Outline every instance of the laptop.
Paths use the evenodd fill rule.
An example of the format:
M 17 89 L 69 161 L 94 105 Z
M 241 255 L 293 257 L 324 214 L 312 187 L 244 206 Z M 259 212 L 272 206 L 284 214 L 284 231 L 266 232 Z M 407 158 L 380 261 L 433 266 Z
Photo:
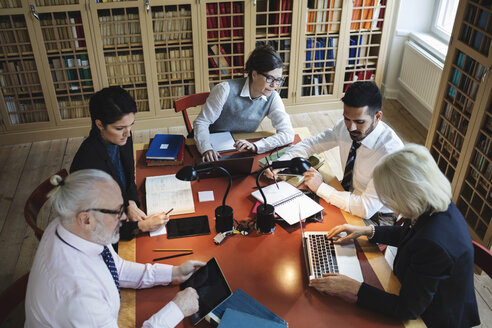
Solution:
M 336 273 L 343 274 L 351 278 L 360 282 L 364 282 L 359 261 L 357 257 L 355 246 L 353 242 L 346 245 L 340 245 L 334 244 L 332 239 L 326 239 L 327 231 L 303 232 L 302 222 L 300 222 L 303 252 L 307 268 L 308 279 L 322 278 L 324 273 Z
M 242 153 L 237 153 L 220 157 L 218 161 L 208 162 L 203 162 L 200 158 L 196 163 L 196 169 L 213 165 L 216 166 L 220 166 L 226 169 L 232 176 L 247 175 L 251 174 L 252 169 L 254 161 L 254 154 L 249 152 L 244 153 L 240 152 Z M 213 170 L 211 171 L 198 173 L 200 178 L 208 178 L 223 177 L 225 174 L 220 170 Z

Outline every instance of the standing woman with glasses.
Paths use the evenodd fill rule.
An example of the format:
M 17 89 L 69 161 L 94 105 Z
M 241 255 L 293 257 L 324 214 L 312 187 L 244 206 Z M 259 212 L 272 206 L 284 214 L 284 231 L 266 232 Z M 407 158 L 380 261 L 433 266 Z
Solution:
M 140 232 L 147 232 L 156 230 L 165 224 L 169 218 L 164 213 L 148 216 L 139 208 L 139 201 L 134 173 L 135 169 L 131 129 L 135 120 L 136 104 L 128 92 L 117 85 L 100 90 L 91 97 L 89 106 L 92 123 L 92 128 L 88 137 L 83 141 L 74 158 L 70 169 L 70 173 L 84 169 L 98 169 L 110 174 L 120 187 L 128 220 L 123 223 L 120 229 L 120 240 L 130 240 Z
M 276 134 L 252 143 L 246 140 L 237 140 L 235 146 L 238 151 L 251 151 L 257 153 L 264 153 L 270 150 L 294 142 L 294 132 L 288 115 L 278 92 L 276 90 L 283 84 L 282 70 L 284 65 L 278 53 L 270 45 L 263 45 L 256 48 L 251 54 L 246 63 L 246 69 L 248 76 L 244 78 L 229 80 L 216 85 L 211 91 L 209 96 L 200 113 L 194 121 L 194 136 L 197 147 L 204 161 L 216 161 L 220 156 L 212 147 L 210 140 L 210 133 L 228 131 L 233 133 L 244 132 L 255 132 L 262 121 L 266 116 L 272 121 L 273 126 L 276 130 Z

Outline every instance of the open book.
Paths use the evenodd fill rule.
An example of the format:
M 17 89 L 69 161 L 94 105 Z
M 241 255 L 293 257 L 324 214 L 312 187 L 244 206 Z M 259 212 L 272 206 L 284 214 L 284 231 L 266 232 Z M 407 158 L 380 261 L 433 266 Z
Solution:
M 182 181 L 176 178 L 175 175 L 163 175 L 161 176 L 147 177 L 145 182 L 147 215 L 168 211 L 173 208 L 171 215 L 194 213 L 195 211 L 191 183 L 188 181 Z M 166 233 L 165 226 L 151 233 L 151 236 Z
M 278 184 L 279 190 L 275 183 L 266 187 L 262 188 L 268 204 L 273 205 L 275 209 L 275 213 L 291 225 L 299 221 L 299 210 L 301 219 L 305 219 L 323 210 L 323 207 L 307 196 L 300 190 L 285 181 L 280 181 Z M 261 202 L 263 202 L 263 198 L 259 190 L 255 190 L 251 195 Z

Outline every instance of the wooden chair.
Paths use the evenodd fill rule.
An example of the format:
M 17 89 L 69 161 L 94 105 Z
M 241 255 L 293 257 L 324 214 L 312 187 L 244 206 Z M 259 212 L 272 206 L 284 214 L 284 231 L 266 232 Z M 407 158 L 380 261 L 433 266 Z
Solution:
M 18 279 L 12 284 L 0 293 L 0 324 L 3 323 L 10 313 L 25 299 L 27 287 L 29 272 Z
M 31 194 L 25 204 L 24 213 L 25 219 L 27 223 L 34 231 L 34 232 L 39 241 L 43 234 L 43 230 L 37 226 L 37 217 L 40 210 L 47 200 L 47 196 L 50 191 L 55 188 L 50 182 L 50 178 L 48 178 L 39 185 Z M 55 173 L 63 178 L 65 178 L 68 174 L 67 169 L 63 169 Z
M 474 241 L 471 242 L 473 242 L 474 250 L 474 263 L 489 275 L 489 277 L 492 277 L 492 253 L 487 249 L 481 245 Z
M 209 95 L 209 91 L 200 93 L 193 94 L 179 98 L 174 101 L 174 108 L 176 113 L 180 112 L 182 113 L 186 128 L 188 133 L 188 137 L 190 137 L 193 129 L 191 124 L 186 110 L 189 108 L 198 106 L 204 104 Z

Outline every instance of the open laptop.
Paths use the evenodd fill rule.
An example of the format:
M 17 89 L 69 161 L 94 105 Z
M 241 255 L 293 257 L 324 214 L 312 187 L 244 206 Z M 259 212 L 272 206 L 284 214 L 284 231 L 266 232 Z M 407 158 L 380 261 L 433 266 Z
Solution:
M 224 167 L 232 176 L 244 175 L 245 176 L 251 174 L 252 169 L 254 161 L 254 154 L 249 152 L 244 153 L 237 153 L 220 157 L 218 161 L 208 162 L 202 162 L 201 159 L 196 161 L 196 169 L 212 165 Z M 204 178 L 223 177 L 224 173 L 219 170 L 213 170 L 211 171 L 199 173 L 199 177 L 203 179 Z
M 303 232 L 302 221 L 300 222 L 303 252 L 307 267 L 308 279 L 322 278 L 324 273 L 340 273 L 360 282 L 364 282 L 358 258 L 357 257 L 355 246 L 353 242 L 347 245 L 340 245 L 334 244 L 332 239 L 325 238 L 328 231 Z

